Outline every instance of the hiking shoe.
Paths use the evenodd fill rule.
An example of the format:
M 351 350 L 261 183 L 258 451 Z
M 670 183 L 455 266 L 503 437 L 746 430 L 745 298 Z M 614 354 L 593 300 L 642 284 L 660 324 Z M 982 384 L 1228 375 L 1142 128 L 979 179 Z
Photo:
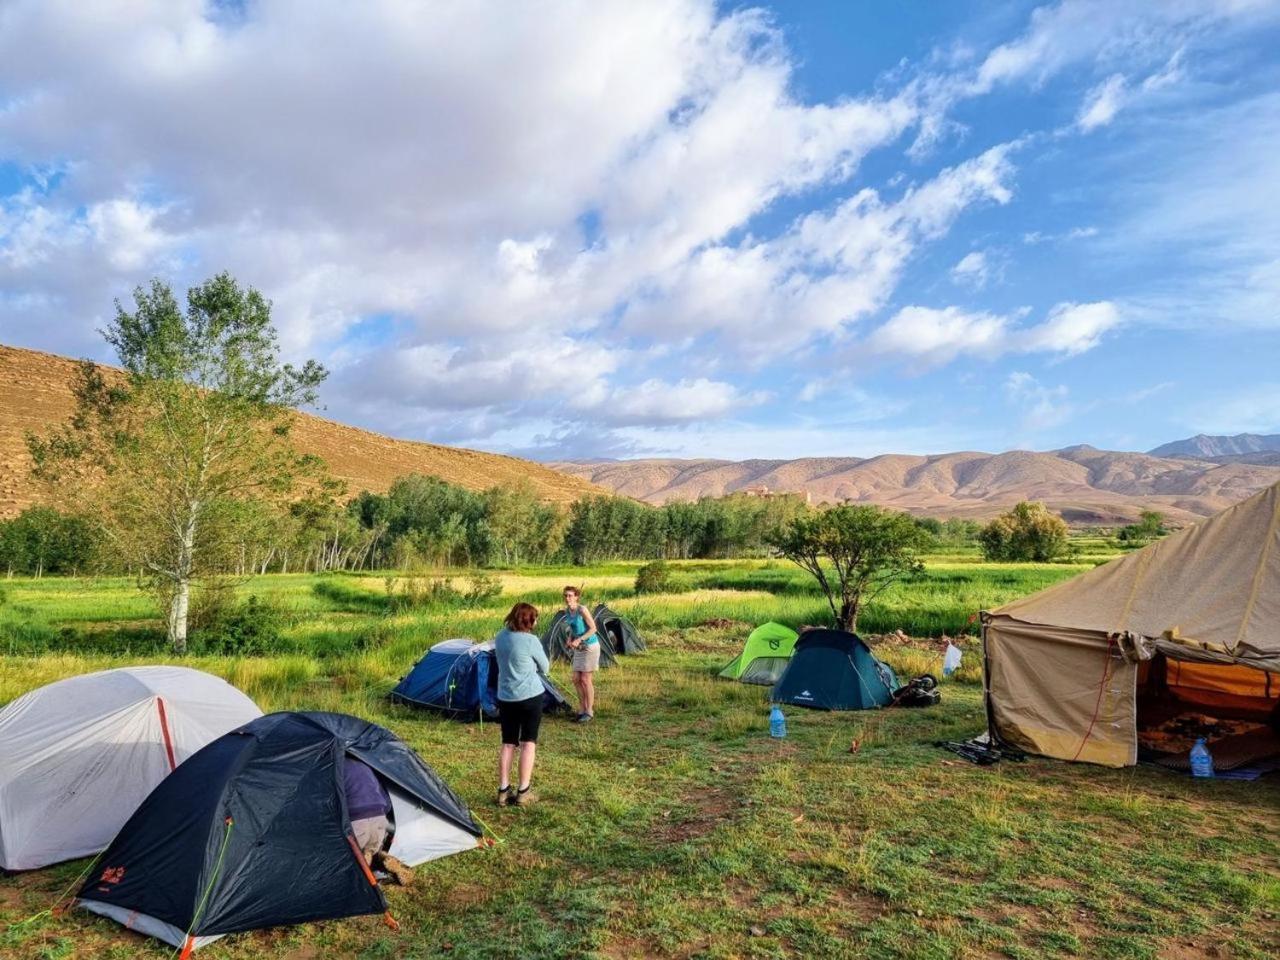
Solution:
M 538 801 L 538 794 L 531 788 L 522 791 L 518 790 L 512 792 L 511 797 L 508 803 L 514 806 L 524 806 L 533 804 Z
M 503 789 L 499 789 L 496 794 L 496 805 L 500 807 L 511 804 L 516 790 L 512 787 L 508 787 Z
M 581 724 L 590 722 L 593 718 L 593 715 L 588 713 L 580 713 L 574 722 Z
M 384 853 L 376 856 L 375 861 L 378 867 L 385 872 L 400 886 L 410 886 L 414 878 L 414 871 L 396 858 Z

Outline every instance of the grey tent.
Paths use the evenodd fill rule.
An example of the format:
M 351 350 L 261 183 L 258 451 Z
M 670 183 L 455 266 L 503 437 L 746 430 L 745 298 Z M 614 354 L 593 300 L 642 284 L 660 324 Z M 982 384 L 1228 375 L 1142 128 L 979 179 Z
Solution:
M 601 642 L 601 653 L 600 664 L 602 669 L 615 665 L 619 655 L 630 655 L 644 651 L 646 646 L 642 638 L 631 623 L 602 603 L 596 606 L 592 613 Z M 572 660 L 572 652 L 567 645 L 570 638 L 564 610 L 560 610 L 554 617 L 541 639 L 545 651 L 552 661 L 561 660 L 568 661 Z

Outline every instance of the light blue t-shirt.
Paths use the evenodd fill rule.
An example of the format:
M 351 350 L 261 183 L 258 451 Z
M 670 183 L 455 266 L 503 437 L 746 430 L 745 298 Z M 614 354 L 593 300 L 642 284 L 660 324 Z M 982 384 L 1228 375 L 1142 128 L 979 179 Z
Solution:
M 498 699 L 504 701 L 519 701 L 542 695 L 544 688 L 539 675 L 549 672 L 549 662 L 538 638 L 530 633 L 512 631 L 505 628 L 495 636 L 495 652 L 498 664 Z

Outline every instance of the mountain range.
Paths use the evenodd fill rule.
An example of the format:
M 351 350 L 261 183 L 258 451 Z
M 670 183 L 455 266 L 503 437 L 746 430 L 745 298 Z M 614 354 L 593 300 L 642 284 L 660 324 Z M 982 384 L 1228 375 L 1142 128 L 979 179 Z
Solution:
M 867 502 L 930 516 L 986 518 L 1023 499 L 1041 500 L 1076 524 L 1128 522 L 1145 509 L 1159 509 L 1174 522 L 1185 523 L 1216 512 L 1280 479 L 1280 436 L 1195 437 L 1159 447 L 1151 453 L 1105 451 L 1082 445 L 1049 452 L 1013 451 L 1003 453 L 959 452 L 924 456 L 889 454 L 869 458 L 835 457 L 782 460 L 636 459 L 542 464 L 503 455 L 393 438 L 301 413 L 291 433 L 298 449 L 319 455 L 350 490 L 385 490 L 396 477 L 413 472 L 437 476 L 475 490 L 526 479 L 545 501 L 568 503 L 590 493 L 613 492 L 655 504 L 737 492 L 806 494 L 813 503 Z M 63 357 L 0 345 L 0 519 L 37 501 L 24 440 L 27 431 L 44 433 L 71 415 L 76 361 Z
M 889 454 L 868 458 L 842 457 L 736 461 L 658 459 L 553 463 L 553 467 L 623 494 L 655 504 L 732 493 L 802 493 L 815 503 L 858 502 L 873 503 L 928 516 L 985 519 L 1021 500 L 1041 500 L 1075 524 L 1107 524 L 1132 521 L 1144 509 L 1160 510 L 1173 522 L 1186 523 L 1214 513 L 1280 480 L 1280 466 L 1194 459 L 1100 450 L 1083 444 L 1051 452 L 1015 451 L 1001 453 L 961 452 L 922 456 Z

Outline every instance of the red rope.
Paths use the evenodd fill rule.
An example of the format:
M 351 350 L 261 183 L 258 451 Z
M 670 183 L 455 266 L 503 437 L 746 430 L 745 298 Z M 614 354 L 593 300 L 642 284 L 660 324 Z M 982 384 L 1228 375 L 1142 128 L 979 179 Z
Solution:
M 1114 638 L 1108 636 L 1108 641 L 1105 653 L 1106 659 L 1101 683 L 1100 683 L 1093 713 L 1083 739 L 1075 754 L 1070 760 L 1074 761 L 1078 760 L 1085 746 L 1091 735 L 1100 711 L 1101 702 L 1110 673 L 1112 659 L 1111 654 L 1112 648 L 1115 643 Z

